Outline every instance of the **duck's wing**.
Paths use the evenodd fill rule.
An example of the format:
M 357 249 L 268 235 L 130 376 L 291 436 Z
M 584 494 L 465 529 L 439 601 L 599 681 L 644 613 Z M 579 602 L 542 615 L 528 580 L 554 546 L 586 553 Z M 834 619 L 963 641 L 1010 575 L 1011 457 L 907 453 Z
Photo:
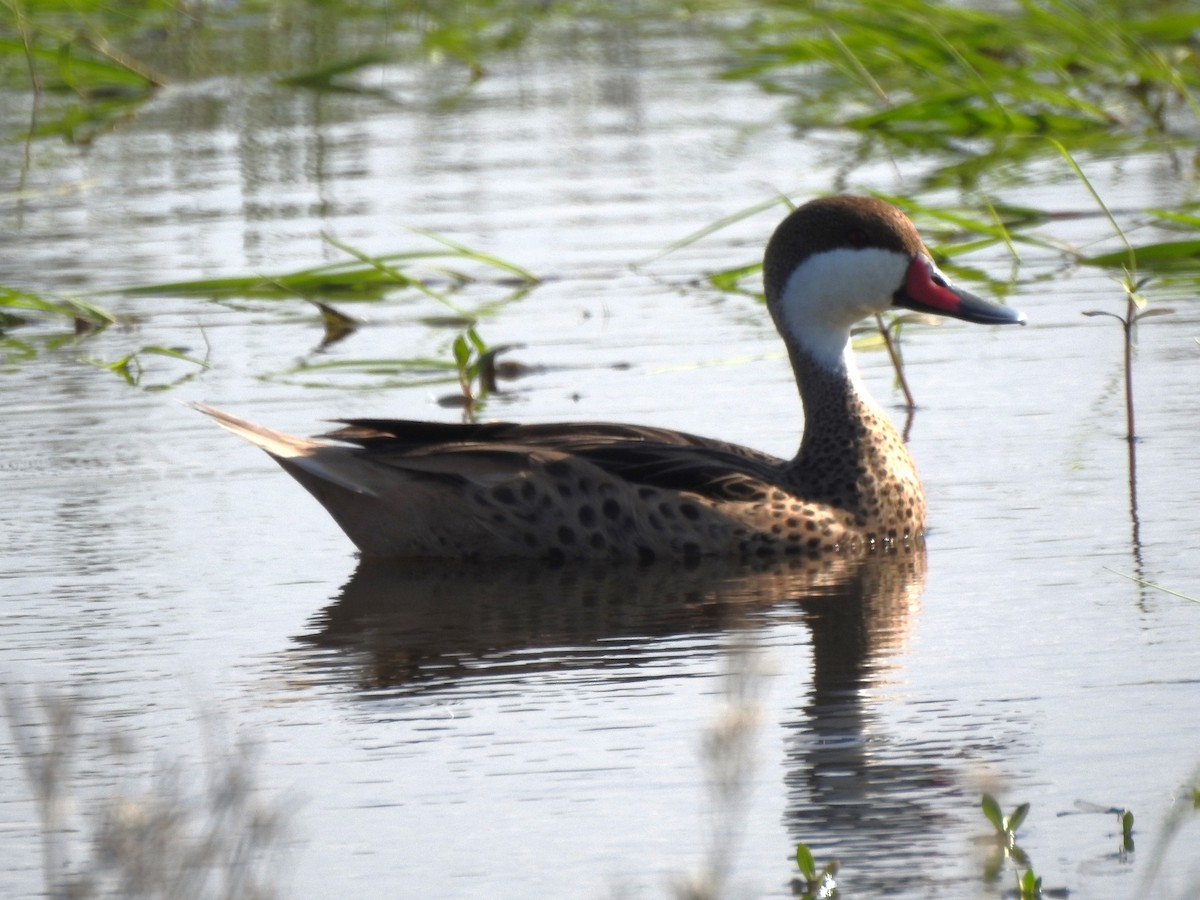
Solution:
M 509 423 L 457 424 L 370 419 L 340 420 L 344 427 L 321 437 L 357 445 L 368 458 L 400 468 L 414 468 L 432 474 L 465 475 L 472 470 L 514 473 L 548 452 L 555 457 L 562 455 L 588 462 L 612 476 L 634 484 L 693 493 L 715 500 L 749 500 L 761 498 L 765 487 L 775 480 L 783 461 L 768 454 L 742 446 L 673 430 L 644 426 L 597 422 L 528 425 Z
M 384 420 L 353 420 L 327 437 L 337 442 L 296 438 L 201 404 L 195 405 L 219 424 L 266 451 L 328 510 L 364 554 L 383 557 L 495 558 L 517 556 L 616 556 L 640 558 L 728 552 L 740 527 L 727 510 L 760 504 L 778 484 L 781 461 L 757 451 L 670 430 L 601 423 L 558 425 L 452 425 Z

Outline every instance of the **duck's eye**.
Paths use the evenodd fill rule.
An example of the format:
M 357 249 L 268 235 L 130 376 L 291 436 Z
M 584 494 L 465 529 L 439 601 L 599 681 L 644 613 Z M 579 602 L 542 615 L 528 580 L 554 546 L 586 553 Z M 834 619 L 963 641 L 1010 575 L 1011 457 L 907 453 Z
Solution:
M 849 244 L 854 247 L 861 247 L 866 244 L 867 238 L 866 232 L 859 228 L 853 228 L 848 233 L 846 237 Z

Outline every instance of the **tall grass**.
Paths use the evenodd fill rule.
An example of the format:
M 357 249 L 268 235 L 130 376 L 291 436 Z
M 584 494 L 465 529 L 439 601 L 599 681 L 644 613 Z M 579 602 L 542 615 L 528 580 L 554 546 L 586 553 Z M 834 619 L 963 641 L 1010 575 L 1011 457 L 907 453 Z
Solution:
M 1015 3 L 976 5 L 920 0 L 817 0 L 807 4 L 768 3 L 736 43 L 742 60 L 728 71 L 731 77 L 753 78 L 774 90 L 797 95 L 796 116 L 807 122 L 884 133 L 926 147 L 985 133 L 1065 134 L 1172 127 L 1172 115 L 1200 116 L 1193 42 L 1200 16 L 1193 4 L 1177 0 L 1148 5 L 1109 0 L 1019 0 Z
M 243 741 L 230 748 L 214 745 L 203 763 L 181 759 L 148 765 L 123 733 L 102 733 L 90 724 L 87 704 L 78 698 L 46 689 L 32 697 L 11 688 L 3 694 L 13 745 L 24 768 L 40 822 L 45 893 L 56 900 L 114 897 L 165 900 L 268 900 L 277 896 L 275 858 L 286 834 L 287 804 L 263 797 L 255 782 L 254 745 Z

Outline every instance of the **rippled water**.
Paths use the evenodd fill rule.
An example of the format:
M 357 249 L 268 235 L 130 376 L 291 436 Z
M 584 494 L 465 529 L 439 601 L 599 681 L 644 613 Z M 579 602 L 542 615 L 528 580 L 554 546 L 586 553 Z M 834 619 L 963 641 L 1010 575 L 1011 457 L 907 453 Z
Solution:
M 0 520 L 0 675 L 9 685 L 82 696 L 89 736 L 120 732 L 153 760 L 200 760 L 214 728 L 261 744 L 257 790 L 294 806 L 280 879 L 286 896 L 658 896 L 727 855 L 731 896 L 790 896 L 797 840 L 840 862 L 847 896 L 998 896 L 1011 882 L 983 883 L 981 791 L 1033 807 L 1020 839 L 1046 884 L 1089 897 L 1140 897 L 1176 797 L 1189 795 L 1200 759 L 1200 606 L 1125 579 L 1125 574 L 1200 595 L 1200 457 L 1196 450 L 1199 315 L 1191 298 L 1141 329 L 1137 363 L 1139 430 L 1136 515 L 1131 511 L 1115 326 L 1078 313 L 1121 306 L 1120 290 L 1101 274 L 1059 271 L 1034 253 L 1014 297 L 1031 327 L 1008 331 L 955 324 L 907 332 L 905 358 L 919 405 L 908 432 L 931 505 L 928 555 L 800 569 L 366 566 L 310 498 L 266 459 L 177 402 L 201 398 L 292 432 L 316 432 L 334 414 L 456 418 L 435 400 L 454 386 L 363 389 L 367 379 L 315 388 L 279 374 L 300 360 L 445 355 L 453 334 L 426 321 L 445 310 L 417 296 L 351 309 L 370 325 L 324 352 L 317 314 L 300 301 L 219 304 L 165 297 L 102 297 L 138 323 L 3 369 L 0 469 L 6 512 Z M 773 210 L 660 259 L 646 260 L 706 224 L 783 189 L 797 197 L 841 187 L 901 192 L 918 171 L 882 158 L 837 181 L 843 138 L 795 135 L 779 116 L 781 102 L 743 83 L 713 80 L 721 49 L 699 34 L 591 33 L 566 26 L 489 69 L 466 103 L 444 105 L 454 78 L 434 63 L 378 70 L 389 99 L 291 92 L 256 77 L 206 79 L 167 89 L 134 119 L 83 148 L 48 143 L 0 148 L 9 191 L 0 284 L 79 296 L 134 283 L 287 271 L 342 257 L 322 231 L 374 254 L 427 246 L 405 226 L 426 228 L 521 264 L 548 280 L 522 297 L 487 281 L 460 294 L 464 306 L 505 301 L 482 316 L 481 331 L 534 371 L 485 407 L 487 418 L 635 420 L 720 436 L 785 455 L 794 450 L 801 421 L 785 357 L 759 304 L 702 287 L 699 274 L 753 260 L 779 213 Z M 29 785 L 13 752 L 0 752 L 0 894 L 25 897 L 41 890 L 40 831 Z M 78 362 L 79 354 L 110 360 L 148 343 L 210 352 L 211 370 L 170 392 L 141 391 Z M 1093 174 L 1115 206 L 1178 200 L 1178 174 L 1133 159 Z M 1200 883 L 1191 821 L 1164 856 L 1154 895 L 1184 897 Z M 1092 203 L 1068 174 L 1035 172 L 1011 200 L 1089 213 Z M 1136 851 L 1124 853 L 1114 817 L 1079 814 L 1078 799 L 1136 812 Z M 119 776 L 101 752 L 79 767 L 84 800 Z M 860 362 L 873 392 L 895 404 L 886 359 L 866 353 Z M 1002 278 L 1010 265 L 999 249 L 972 262 Z M 156 359 L 146 383 L 165 383 L 187 371 Z M 725 795 L 713 786 L 728 759 L 742 760 Z M 24 112 L 12 97 L 5 125 L 19 130 Z

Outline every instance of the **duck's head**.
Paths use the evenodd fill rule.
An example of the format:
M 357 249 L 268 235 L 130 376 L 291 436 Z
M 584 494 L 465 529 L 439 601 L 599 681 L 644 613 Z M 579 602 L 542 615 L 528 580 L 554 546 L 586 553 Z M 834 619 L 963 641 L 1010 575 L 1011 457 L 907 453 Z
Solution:
M 875 198 L 843 195 L 816 199 L 794 210 L 777 228 L 767 246 L 764 263 L 764 283 L 770 312 L 791 353 L 801 350 L 819 364 L 832 368 L 842 366 L 852 324 L 872 314 L 900 307 L 985 324 L 1025 324 L 1023 313 L 982 299 L 954 286 L 937 268 L 911 221 L 897 207 Z

